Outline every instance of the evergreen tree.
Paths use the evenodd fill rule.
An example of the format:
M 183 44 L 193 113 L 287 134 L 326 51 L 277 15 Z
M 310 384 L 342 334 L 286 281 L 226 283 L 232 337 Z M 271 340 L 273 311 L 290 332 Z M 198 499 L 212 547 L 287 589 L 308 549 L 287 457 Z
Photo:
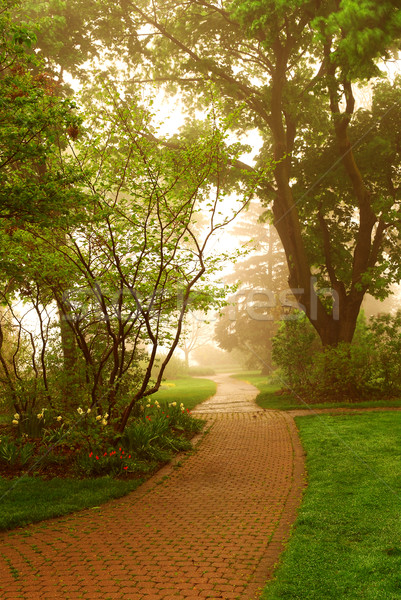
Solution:
M 283 315 L 283 306 L 290 298 L 288 291 L 286 262 L 283 248 L 274 227 L 263 222 L 262 207 L 253 201 L 246 213 L 242 214 L 233 229 L 233 234 L 249 247 L 249 256 L 233 264 L 232 273 L 225 278 L 228 283 L 239 283 L 239 290 L 229 300 L 230 304 L 221 311 L 221 315 L 215 327 L 215 337 L 220 347 L 227 351 L 240 350 L 246 359 L 247 365 L 251 368 L 260 367 L 264 373 L 268 373 L 271 362 L 272 338 L 277 330 L 277 322 Z

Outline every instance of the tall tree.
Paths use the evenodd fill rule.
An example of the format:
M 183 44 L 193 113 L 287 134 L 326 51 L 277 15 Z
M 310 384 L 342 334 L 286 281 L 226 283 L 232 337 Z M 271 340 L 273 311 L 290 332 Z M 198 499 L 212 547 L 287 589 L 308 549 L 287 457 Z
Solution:
M 209 126 L 194 143 L 179 151 L 167 149 L 155 141 L 150 112 L 140 107 L 139 99 L 126 96 L 124 100 L 113 90 L 107 97 L 102 87 L 93 101 L 97 109 L 87 116 L 81 138 L 71 149 L 73 159 L 84 175 L 87 194 L 86 210 L 79 224 L 60 221 L 52 232 L 36 225 L 9 232 L 0 232 L 0 240 L 8 238 L 7 256 L 2 256 L 5 271 L 16 278 L 14 287 L 0 298 L 7 304 L 10 317 L 29 350 L 28 358 L 34 366 L 35 384 L 41 382 L 50 405 L 57 380 L 54 357 L 50 354 L 52 325 L 58 309 L 73 334 L 82 370 L 80 396 L 90 403 L 91 408 L 106 411 L 118 420 L 122 432 L 136 403 L 158 390 L 165 369 L 179 342 L 185 315 L 189 308 L 206 311 L 211 307 L 219 307 L 225 294 L 210 278 L 226 255 L 209 254 L 208 248 L 215 235 L 232 220 L 248 201 L 246 190 L 230 214 L 222 214 L 220 208 L 225 195 L 225 179 L 239 148 L 227 146 L 223 119 L 218 119 L 214 108 L 210 112 Z M 40 321 L 40 336 L 35 336 L 24 318 L 32 306 Z M 14 363 L 14 376 L 23 381 L 32 372 L 22 358 Z M 27 307 L 22 318 L 16 313 L 13 293 L 17 288 Z M 165 351 L 156 380 L 152 379 L 152 371 L 161 348 Z M 193 225 L 198 213 L 208 214 L 201 232 Z M 18 402 L 16 391 L 11 388 L 14 403 Z M 15 264 L 23 267 L 21 274 L 15 272 Z
M 11 17 L 11 9 L 17 4 L 12 0 L 0 0 L 0 219 L 13 219 L 13 226 L 29 221 L 50 225 L 56 216 L 65 216 L 76 204 L 78 197 L 71 186 L 79 177 L 79 173 L 66 162 L 61 166 L 60 153 L 66 145 L 69 138 L 77 135 L 80 120 L 75 111 L 75 103 L 63 98 L 60 90 L 52 76 L 45 72 L 40 58 L 29 50 L 36 39 L 31 27 L 14 23 Z
M 184 354 L 184 359 L 185 367 L 188 369 L 190 365 L 190 356 L 197 350 L 207 345 L 213 337 L 213 328 L 205 313 L 197 311 L 199 312 L 188 312 L 185 318 L 183 326 L 183 332 L 178 347 Z
M 399 278 L 398 267 L 399 260 L 398 195 L 387 191 L 385 198 L 375 188 L 371 169 L 366 169 L 358 153 L 360 137 L 355 136 L 358 114 L 355 110 L 354 82 L 370 80 L 378 75 L 377 60 L 388 57 L 399 45 L 401 30 L 399 0 L 353 2 L 349 0 L 298 0 L 284 3 L 280 0 L 241 0 L 213 2 L 208 0 L 173 1 L 121 0 L 114 9 L 121 12 L 122 34 L 130 36 L 131 52 L 126 55 L 134 69 L 140 54 L 142 61 L 133 82 L 168 83 L 193 105 L 196 98 L 199 107 L 209 103 L 207 82 L 213 81 L 227 110 L 244 104 L 245 112 L 237 134 L 256 127 L 265 142 L 259 157 L 259 167 L 272 154 L 276 162 L 273 182 L 267 177 L 258 193 L 266 205 L 272 203 L 272 216 L 285 250 L 289 271 L 289 284 L 325 345 L 332 345 L 352 339 L 361 302 L 366 291 L 375 296 L 384 294 L 388 283 Z M 315 179 L 302 182 L 302 160 L 315 156 L 317 166 Z M 386 104 L 377 127 L 386 128 L 397 112 L 391 102 Z M 327 194 L 322 193 L 327 169 L 338 174 Z M 397 163 L 392 163 L 391 188 L 397 189 Z M 323 289 L 332 288 L 336 302 L 330 301 Z M 329 165 L 325 159 L 328 134 L 330 143 Z M 390 266 L 378 277 L 374 274 L 385 264 Z

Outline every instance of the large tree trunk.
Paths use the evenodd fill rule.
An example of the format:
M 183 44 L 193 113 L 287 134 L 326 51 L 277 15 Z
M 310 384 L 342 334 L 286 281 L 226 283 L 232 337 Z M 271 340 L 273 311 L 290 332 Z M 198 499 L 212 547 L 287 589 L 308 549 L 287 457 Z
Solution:
M 330 91 L 330 105 L 339 154 L 357 201 L 359 212 L 359 225 L 353 259 L 352 286 L 347 292 L 344 283 L 338 280 L 333 265 L 330 235 L 323 214 L 319 215 L 323 238 L 326 267 L 331 284 L 331 291 L 334 299 L 332 310 L 328 312 L 314 286 L 315 281 L 305 247 L 297 208 L 290 183 L 291 179 L 291 158 L 296 132 L 296 124 L 285 110 L 284 94 L 288 59 L 291 48 L 278 39 L 275 48 L 276 62 L 273 76 L 269 126 L 272 134 L 274 153 L 276 164 L 274 173 L 277 193 L 273 205 L 274 223 L 285 250 L 289 271 L 289 284 L 300 307 L 306 314 L 319 336 L 324 346 L 335 346 L 342 342 L 350 343 L 353 337 L 360 308 L 367 286 L 362 284 L 364 274 L 376 263 L 385 225 L 378 220 L 372 208 L 369 194 L 355 160 L 351 144 L 348 137 L 348 126 L 354 110 L 354 101 L 351 85 L 347 82 L 343 83 L 346 100 L 346 110 L 341 114 L 338 102 L 338 84 L 335 80 L 335 67 L 327 67 L 328 72 L 333 69 L 333 87 Z M 325 59 L 330 66 L 331 57 L 329 52 Z M 376 224 L 378 226 L 373 236 L 373 232 Z

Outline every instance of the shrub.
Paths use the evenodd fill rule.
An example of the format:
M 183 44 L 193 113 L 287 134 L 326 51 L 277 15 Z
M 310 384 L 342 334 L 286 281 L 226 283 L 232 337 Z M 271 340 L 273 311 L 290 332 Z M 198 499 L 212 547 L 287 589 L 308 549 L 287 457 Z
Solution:
M 308 386 L 311 373 L 310 371 L 315 359 L 315 355 L 322 349 L 316 333 L 305 314 L 297 311 L 293 314 L 291 319 L 282 322 L 277 333 L 274 337 L 272 343 L 272 357 L 277 366 L 282 369 L 284 377 L 289 387 L 298 390 L 302 390 Z
M 386 395 L 396 395 L 401 393 L 401 364 L 400 360 L 401 350 L 401 311 L 397 311 L 396 315 L 387 314 L 379 315 L 370 319 L 369 328 L 372 334 L 374 346 L 374 371 L 372 385 L 379 386 Z
M 314 354 L 314 361 L 310 369 L 308 379 L 302 391 L 308 392 L 308 399 L 318 401 L 354 401 L 371 397 L 373 391 L 369 383 L 371 376 L 371 350 L 366 344 L 360 346 L 355 344 L 340 343 L 337 347 L 327 348 Z
M 283 322 L 273 341 L 273 356 L 290 388 L 294 391 L 308 397 L 309 401 L 352 401 L 385 395 L 393 395 L 401 392 L 401 366 L 398 359 L 401 349 L 401 312 L 395 316 L 383 315 L 372 319 L 368 324 L 362 311 L 359 316 L 352 344 L 341 343 L 335 347 L 322 348 L 312 326 L 303 315 L 295 320 Z
M 172 356 L 167 365 L 163 374 L 163 379 L 176 379 L 179 377 L 183 377 L 187 375 L 188 369 L 184 361 L 175 356 Z M 160 365 L 165 358 L 165 356 L 160 355 L 157 359 L 157 364 L 152 370 L 152 378 L 156 379 L 160 371 Z

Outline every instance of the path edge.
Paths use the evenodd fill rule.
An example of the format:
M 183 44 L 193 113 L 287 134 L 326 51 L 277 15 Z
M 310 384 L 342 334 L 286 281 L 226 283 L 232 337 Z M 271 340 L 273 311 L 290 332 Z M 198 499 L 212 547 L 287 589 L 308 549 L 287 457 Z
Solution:
M 274 579 L 274 574 L 283 559 L 283 554 L 291 538 L 293 530 L 307 485 L 306 460 L 306 454 L 300 440 L 299 431 L 293 417 L 282 411 L 277 411 L 286 421 L 292 446 L 293 456 L 292 483 L 288 494 L 278 523 L 271 537 L 267 542 L 265 551 L 254 572 L 253 576 L 244 593 L 243 600 L 259 600 L 264 589 L 268 583 Z

